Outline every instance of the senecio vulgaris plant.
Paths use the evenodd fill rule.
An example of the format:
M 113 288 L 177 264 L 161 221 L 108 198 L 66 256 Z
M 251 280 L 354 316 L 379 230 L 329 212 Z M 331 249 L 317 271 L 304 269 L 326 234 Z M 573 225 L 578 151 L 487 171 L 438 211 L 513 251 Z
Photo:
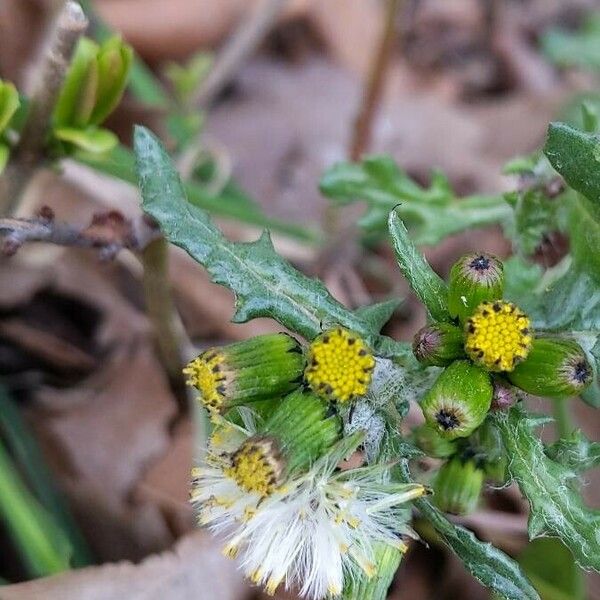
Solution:
M 562 285 L 566 269 L 546 273 L 542 287 L 541 270 L 517 255 L 506 262 L 482 252 L 457 259 L 446 283 L 432 269 L 414 245 L 397 211 L 390 212 L 389 229 L 400 269 L 428 310 L 429 322 L 416 336 L 412 345 L 390 339 L 379 332 L 396 305 L 389 302 L 350 311 L 333 299 L 319 281 L 305 277 L 277 255 L 267 233 L 253 243 L 233 243 L 226 239 L 201 209 L 189 203 L 165 150 L 148 130 L 136 129 L 135 148 L 144 209 L 159 222 L 165 235 L 205 266 L 214 280 L 236 293 L 235 323 L 270 315 L 293 333 L 270 334 L 203 352 L 184 369 L 189 384 L 198 390 L 199 403 L 208 411 L 212 425 L 207 447 L 193 473 L 192 498 L 200 522 L 218 536 L 226 555 L 236 559 L 247 577 L 273 594 L 279 586 L 295 589 L 307 598 L 383 598 L 414 533 L 409 523 L 415 507 L 479 581 L 505 599 L 540 598 L 516 561 L 447 518 L 444 513 L 467 514 L 478 506 L 483 488 L 515 481 L 530 504 L 529 535 L 559 537 L 582 568 L 600 570 L 600 514 L 584 505 L 573 477 L 597 463 L 597 447 L 571 429 L 556 444 L 544 447 L 534 429 L 550 419 L 527 412 L 522 399 L 530 395 L 551 397 L 562 410 L 568 397 L 580 395 L 591 405 L 597 388 L 593 325 L 588 321 L 559 322 L 552 314 L 558 301 L 579 319 L 577 302 Z M 410 433 L 401 424 L 410 400 L 417 400 L 426 422 Z M 434 473 L 422 473 L 409 459 L 427 456 L 435 463 Z M 339 465 L 359 449 L 364 462 L 358 466 Z M 513 236 L 524 235 L 513 220 Z

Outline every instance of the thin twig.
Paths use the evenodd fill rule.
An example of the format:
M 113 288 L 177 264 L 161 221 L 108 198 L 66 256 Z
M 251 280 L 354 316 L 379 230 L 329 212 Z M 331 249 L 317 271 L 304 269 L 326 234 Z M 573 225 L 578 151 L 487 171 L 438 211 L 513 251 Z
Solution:
M 90 223 L 79 227 L 65 223 L 56 222 L 52 210 L 45 206 L 37 217 L 25 219 L 8 217 L 0 219 L 0 235 L 4 238 L 1 250 L 4 255 L 14 255 L 26 242 L 44 242 L 62 246 L 97 249 L 102 259 L 112 259 L 122 248 L 140 252 L 151 242 L 161 237 L 160 231 L 143 216 L 137 223 L 127 220 L 118 211 L 107 211 L 94 215 Z
M 185 335 L 172 301 L 168 272 L 168 245 L 155 222 L 142 214 L 134 220 L 126 219 L 120 212 L 113 210 L 95 214 L 88 225 L 80 226 L 55 221 L 53 212 L 47 207 L 43 207 L 39 215 L 33 218 L 0 218 L 0 237 L 4 238 L 0 251 L 7 256 L 13 255 L 27 242 L 42 242 L 69 247 L 96 249 L 102 259 L 112 259 L 122 250 L 129 250 L 140 256 L 143 268 L 143 284 L 148 317 L 152 325 L 161 362 L 167 374 L 179 408 L 179 416 L 186 415 L 189 411 L 187 392 L 182 373 L 183 360 L 182 351 Z
M 263 0 L 241 23 L 218 56 L 213 67 L 194 95 L 194 104 L 201 107 L 207 107 L 219 93 L 235 75 L 244 61 L 260 43 L 277 17 L 287 0 Z
M 357 161 L 368 148 L 371 140 L 374 119 L 381 100 L 385 79 L 396 34 L 396 16 L 402 0 L 388 0 L 384 20 L 384 26 L 378 47 L 373 57 L 364 91 L 361 105 L 356 118 L 349 153 L 351 161 Z
M 371 141 L 373 125 L 381 99 L 396 34 L 396 17 L 403 0 L 387 0 L 382 29 L 378 44 L 373 55 L 362 96 L 361 104 L 355 120 L 348 152 L 350 160 L 357 161 L 368 149 Z M 360 206 L 351 206 L 343 208 L 330 203 L 327 210 L 325 225 L 330 241 L 324 249 L 318 262 L 317 270 L 325 276 L 332 271 L 343 273 L 352 267 L 358 256 L 356 222 L 362 209 Z
M 86 30 L 88 22 L 80 5 L 76 2 L 68 0 L 58 14 L 50 31 L 46 47 L 37 70 L 33 91 L 31 95 L 28 116 L 18 144 L 4 173 L 0 183 L 0 214 L 12 214 L 17 207 L 24 191 L 43 159 L 43 150 L 46 140 L 52 114 L 68 69 L 73 52 L 80 37 Z

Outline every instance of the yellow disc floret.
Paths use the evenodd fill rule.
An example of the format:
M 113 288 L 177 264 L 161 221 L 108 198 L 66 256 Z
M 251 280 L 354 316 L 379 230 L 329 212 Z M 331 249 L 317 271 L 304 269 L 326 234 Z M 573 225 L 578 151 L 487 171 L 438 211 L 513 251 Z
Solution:
M 305 371 L 305 378 L 314 392 L 323 397 L 341 402 L 347 402 L 366 393 L 370 384 L 375 363 L 373 355 L 363 340 L 355 333 L 340 327 L 337 327 L 322 334 L 310 344 L 308 356 L 308 365 Z
M 532 335 L 529 318 L 514 304 L 504 301 L 482 302 L 465 324 L 465 330 L 466 340 L 464 349 L 473 361 L 490 371 L 512 371 L 516 365 L 527 357 L 532 345 Z
M 246 440 L 231 456 L 231 465 L 224 469 L 224 474 L 234 480 L 240 488 L 247 492 L 255 492 L 262 496 L 269 496 L 280 484 L 284 464 L 276 443 L 273 438 L 265 437 L 256 437 Z
M 220 410 L 222 409 L 226 399 L 227 382 L 224 370 L 224 359 L 223 354 L 212 348 L 201 354 L 193 360 L 183 369 L 183 373 L 187 376 L 187 384 L 193 386 L 199 390 L 201 402 L 209 409 Z

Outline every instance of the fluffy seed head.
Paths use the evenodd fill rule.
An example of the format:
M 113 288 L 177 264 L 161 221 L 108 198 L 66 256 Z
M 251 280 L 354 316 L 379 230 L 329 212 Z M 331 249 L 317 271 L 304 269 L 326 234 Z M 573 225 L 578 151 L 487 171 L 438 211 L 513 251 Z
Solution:
M 231 457 L 231 466 L 224 469 L 225 475 L 233 479 L 240 488 L 248 492 L 255 492 L 262 496 L 268 496 L 276 489 L 280 482 L 284 464 L 275 439 L 268 437 L 255 437 L 247 439 Z
M 305 371 L 305 378 L 312 390 L 322 397 L 335 400 L 344 403 L 367 393 L 375 364 L 375 360 L 370 350 L 364 341 L 355 333 L 341 327 L 337 327 L 322 334 L 310 344 L 308 356 L 308 365 Z
M 479 305 L 473 314 L 466 322 L 465 333 L 466 338 L 465 349 L 470 358 L 476 363 L 491 371 L 512 371 L 518 363 L 526 358 L 531 348 L 533 338 L 529 318 L 516 306 L 512 303 L 498 300 L 493 302 L 484 302 Z

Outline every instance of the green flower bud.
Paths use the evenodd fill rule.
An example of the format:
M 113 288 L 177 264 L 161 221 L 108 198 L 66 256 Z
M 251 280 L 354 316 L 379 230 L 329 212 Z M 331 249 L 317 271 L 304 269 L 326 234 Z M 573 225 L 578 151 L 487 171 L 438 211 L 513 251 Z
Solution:
M 484 479 L 484 471 L 477 467 L 475 461 L 471 460 L 463 461 L 458 458 L 453 458 L 442 466 L 436 476 L 433 488 L 434 492 L 433 501 L 444 512 L 460 515 L 465 515 L 473 512 L 476 508 L 480 497 Z
M 263 434 L 277 439 L 286 458 L 287 466 L 286 470 L 288 474 L 299 469 L 306 468 L 319 457 L 341 437 L 342 425 L 340 418 L 336 415 L 332 415 L 327 402 L 312 392 L 300 390 L 296 390 L 282 400 L 264 426 Z
M 517 366 L 508 375 L 509 380 L 516 386 L 533 395 L 550 397 L 573 396 L 578 395 L 589 386 L 593 378 L 593 371 L 584 351 L 579 344 L 574 341 L 557 338 L 536 338 L 533 342 L 532 348 L 526 360 Z
M 240 487 L 248 492 L 254 492 L 267 497 L 291 475 L 300 470 L 307 468 L 340 438 L 341 430 L 341 422 L 338 416 L 328 416 L 328 407 L 326 402 L 313 394 L 298 390 L 289 395 L 278 404 L 271 417 L 255 435 L 245 440 L 231 455 L 231 464 L 225 471 L 226 475 L 234 480 Z
M 356 600 L 360 599 L 369 600 L 385 600 L 388 595 L 388 591 L 403 556 L 407 548 L 398 549 L 383 543 L 378 543 L 374 548 L 374 557 L 373 564 L 376 565 L 376 571 L 370 579 L 366 575 L 358 578 L 348 578 L 350 583 L 347 583 L 341 596 L 343 600 Z
M 90 125 L 99 125 L 110 115 L 120 102 L 125 89 L 133 58 L 133 49 L 122 41 L 121 36 L 113 36 L 101 45 L 97 56 L 98 82 L 95 105 L 89 120 Z
M 305 363 L 301 348 L 297 341 L 287 334 L 279 333 L 260 336 L 220 348 L 212 348 L 205 351 L 187 365 L 183 372 L 187 376 L 189 385 L 196 387 L 200 393 L 200 400 L 207 408 L 223 412 L 237 405 L 259 400 L 280 397 L 298 387 L 302 380 L 302 374 Z
M 473 253 L 464 256 L 455 263 L 451 269 L 448 290 L 448 309 L 452 317 L 458 317 L 461 322 L 465 321 L 482 302 L 495 300 L 502 297 L 504 284 L 503 266 L 500 260 L 488 254 L 480 253 Z
M 490 421 L 490 419 L 486 419 L 483 423 L 469 439 L 468 456 L 477 460 L 477 464 L 484 470 L 487 479 L 498 485 L 502 485 L 506 482 L 508 461 L 505 449 L 499 431 Z
M 427 423 L 447 439 L 453 439 L 470 435 L 483 421 L 490 407 L 493 392 L 492 385 L 489 375 L 481 368 L 466 361 L 456 361 L 443 371 L 423 399 L 421 405 Z
M 447 439 L 439 434 L 437 430 L 424 423 L 413 432 L 415 442 L 419 448 L 425 452 L 429 456 L 436 458 L 446 458 L 455 454 L 457 450 L 455 441 Z
M 422 363 L 429 366 L 446 366 L 456 359 L 465 357 L 464 346 L 464 334 L 459 328 L 451 324 L 441 322 L 425 326 L 416 333 L 413 340 L 413 352 L 416 358 Z

